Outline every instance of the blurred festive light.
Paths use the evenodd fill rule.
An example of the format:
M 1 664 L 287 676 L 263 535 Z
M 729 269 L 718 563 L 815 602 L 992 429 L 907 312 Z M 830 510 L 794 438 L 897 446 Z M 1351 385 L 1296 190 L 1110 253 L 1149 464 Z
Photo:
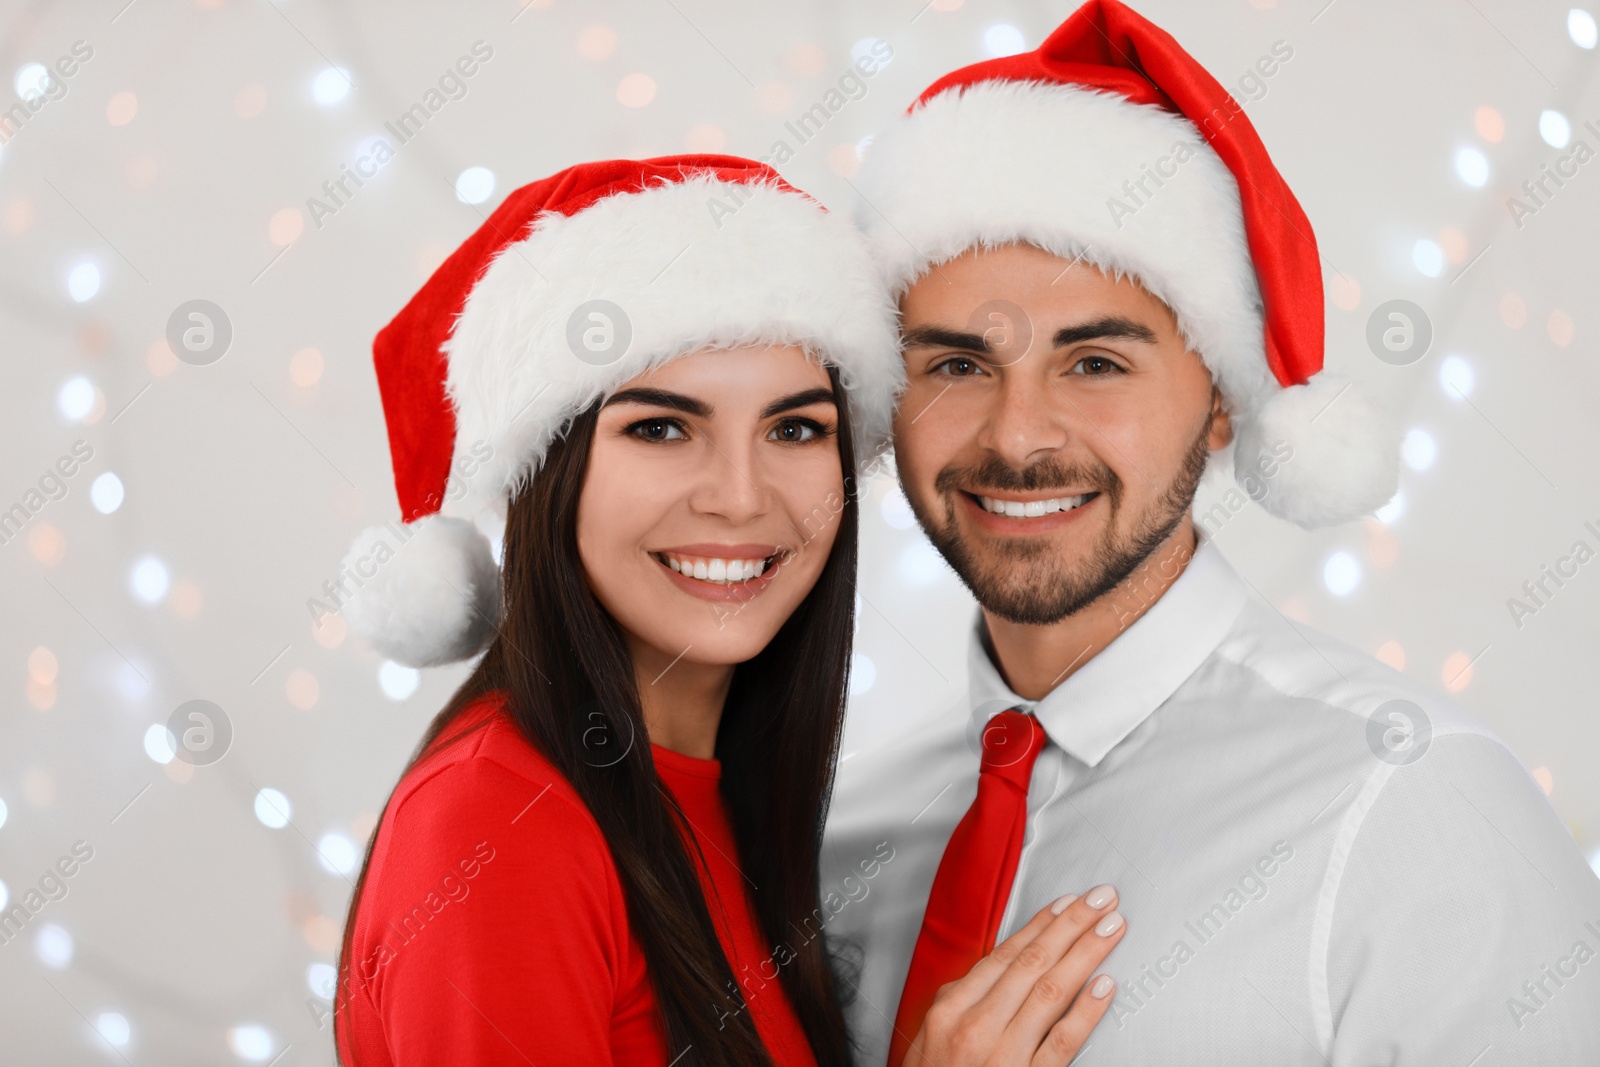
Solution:
M 988 28 L 984 33 L 984 47 L 989 56 L 994 57 L 1011 56 L 1027 50 L 1026 40 L 1021 30 L 1016 26 L 1006 23 L 999 23 Z
M 1508 328 L 1519 329 L 1525 324 L 1527 317 L 1527 304 L 1518 294 L 1507 292 L 1501 297 L 1498 307 L 1501 320 Z
M 258 791 L 254 800 L 254 814 L 264 826 L 274 829 L 281 829 L 289 825 L 292 817 L 292 807 L 287 796 L 277 789 L 263 788 Z
M 65 554 L 66 544 L 64 536 L 51 524 L 41 521 L 35 521 L 29 532 L 28 539 L 29 552 L 38 560 L 48 565 L 53 565 L 61 561 Z
M 864 59 L 876 64 L 879 71 L 893 60 L 892 51 L 882 39 L 875 37 L 867 37 L 858 40 L 851 46 L 850 55 L 853 64 L 860 64 Z M 883 54 L 888 54 L 890 59 L 879 59 Z
M 42 64 L 35 61 L 25 64 L 17 70 L 13 82 L 15 93 L 25 101 L 44 94 L 48 89 L 50 78 L 50 71 Z
M 1444 254 L 1442 248 L 1434 241 L 1424 238 L 1416 241 L 1412 250 L 1412 260 L 1418 271 L 1428 277 L 1438 277 L 1443 270 L 1444 262 Z
M 187 580 L 180 580 L 173 585 L 170 598 L 171 608 L 182 619 L 194 619 L 200 612 L 204 600 L 198 586 Z
M 1382 523 L 1386 525 L 1393 525 L 1403 515 L 1405 508 L 1405 499 L 1403 493 L 1397 492 L 1391 500 L 1375 512 L 1375 517 Z
M 1575 8 L 1568 11 L 1567 24 L 1569 36 L 1576 45 L 1587 50 L 1594 49 L 1600 37 L 1600 30 L 1593 15 L 1584 9 Z
M 0 880 L 0 912 L 4 911 L 8 905 L 10 899 L 9 890 L 3 881 L 4 880 Z
M 265 88 L 258 84 L 249 84 L 240 88 L 234 97 L 233 112 L 238 119 L 249 119 L 259 116 L 264 110 L 267 99 Z
M 138 109 L 138 102 L 136 94 L 130 91 L 124 91 L 113 95 L 107 103 L 106 112 L 107 121 L 111 126 L 118 127 L 126 125 L 136 117 Z
M 849 696 L 859 696 L 871 690 L 875 684 L 877 672 L 874 662 L 864 654 L 852 653 L 849 682 Z
M 1473 187 L 1482 187 L 1487 182 L 1489 175 L 1489 164 L 1486 156 L 1476 148 L 1464 147 L 1457 150 L 1454 160 L 1456 172 L 1462 181 Z
M 1362 291 L 1359 282 L 1352 277 L 1341 273 L 1335 273 L 1330 280 L 1330 297 L 1335 306 L 1344 311 L 1353 311 L 1360 306 Z
M 101 474 L 91 483 L 90 498 L 92 506 L 102 514 L 112 514 L 120 508 L 125 498 L 125 489 L 123 483 L 115 473 L 108 471 Z
M 30 679 L 41 685 L 51 685 L 56 679 L 59 667 L 57 657 L 48 647 L 38 646 L 29 654 L 28 663 Z
M 1600 876 L 1600 848 L 1598 848 L 1590 855 L 1589 862 L 1592 871 L 1598 876 Z
M 1405 651 L 1398 641 L 1390 639 L 1379 646 L 1375 653 L 1375 658 L 1397 671 L 1403 671 L 1405 663 Z
M 490 169 L 479 166 L 466 168 L 457 178 L 455 184 L 456 195 L 461 202 L 473 205 L 483 203 L 493 194 L 495 187 L 495 175 Z
M 309 710 L 315 706 L 320 694 L 320 686 L 315 676 L 303 668 L 297 668 L 288 675 L 285 686 L 286 697 L 293 706 L 301 710 Z
M 577 44 L 578 54 L 584 59 L 596 62 L 608 58 L 615 52 L 618 42 L 618 35 L 611 27 L 601 24 L 588 26 L 580 33 Z
M 1532 776 L 1547 796 L 1552 795 L 1554 787 L 1553 773 L 1548 767 L 1540 766 L 1532 770 Z
M 1434 462 L 1437 456 L 1437 445 L 1432 435 L 1419 428 L 1414 428 L 1406 433 L 1402 443 L 1402 457 L 1407 466 L 1416 471 L 1426 471 Z
M 619 83 L 616 90 L 616 100 L 628 108 L 641 108 L 647 106 L 654 98 L 657 88 L 655 80 L 644 72 L 635 72 L 627 75 Z
M 884 521 L 894 529 L 908 529 L 916 525 L 916 519 L 904 494 L 899 486 L 890 486 L 881 503 L 881 511 Z
M 270 1032 L 259 1024 L 247 1023 L 231 1028 L 228 1032 L 228 1040 L 231 1050 L 242 1059 L 255 1062 L 267 1061 L 272 1055 L 275 1049 L 275 1040 Z
M 324 370 L 324 360 L 319 350 L 311 346 L 294 352 L 289 362 L 289 376 L 294 385 L 305 388 L 315 385 L 320 379 Z
M 73 938 L 65 929 L 54 923 L 46 923 L 36 934 L 34 942 L 35 953 L 41 962 L 53 969 L 64 969 L 72 962 L 75 947 Z
M 1475 382 L 1475 373 L 1469 363 L 1463 358 L 1457 355 L 1446 356 L 1441 362 L 1439 369 L 1439 379 L 1441 387 L 1447 396 L 1452 399 L 1460 399 L 1471 395 Z
M 155 723 L 148 727 L 143 738 L 144 751 L 151 760 L 162 765 L 169 763 L 175 758 L 177 742 L 171 730 L 163 723 Z
M 101 275 L 97 266 L 89 261 L 74 265 L 69 274 L 67 284 L 69 294 L 76 303 L 83 303 L 93 298 L 101 289 Z
M 131 1028 L 126 1016 L 116 1012 L 105 1012 L 96 1017 L 94 1027 L 109 1044 L 119 1048 L 127 1045 L 131 1037 Z
M 323 615 L 312 623 L 312 632 L 314 640 L 323 647 L 331 649 L 338 648 L 343 642 L 347 634 L 347 628 L 342 617 L 336 613 Z
M 397 702 L 406 700 L 416 691 L 420 683 L 420 672 L 415 669 L 387 660 L 379 668 L 378 676 L 380 687 L 388 698 Z
M 1472 658 L 1463 652 L 1455 652 L 1446 659 L 1441 670 L 1441 680 L 1449 692 L 1459 692 L 1469 685 L 1473 676 Z
M 324 962 L 314 962 L 307 968 L 307 983 L 312 994 L 325 1000 L 333 1001 L 337 988 L 337 971 L 333 966 Z
M 164 563 L 156 556 L 145 556 L 137 560 L 130 574 L 130 588 L 136 598 L 143 603 L 153 605 L 160 603 L 165 597 L 169 586 L 169 573 Z
M 41 767 L 34 767 L 25 772 L 22 779 L 22 789 L 25 800 L 34 808 L 48 808 L 54 803 L 56 796 L 56 788 L 53 778 L 47 770 Z
M 811 77 L 821 73 L 828 67 L 828 53 L 813 43 L 801 43 L 793 47 L 784 57 L 784 63 L 788 70 L 799 77 Z
M 859 139 L 856 143 L 855 148 L 858 158 L 864 159 L 868 150 L 875 139 L 875 135 L 870 132 Z
M 1341 551 L 1329 557 L 1323 568 L 1323 581 L 1328 590 L 1336 596 L 1347 596 L 1359 585 L 1362 575 L 1360 563 L 1350 553 Z
M 1474 118 L 1474 126 L 1479 135 L 1491 143 L 1499 143 L 1504 135 L 1504 119 L 1500 112 L 1493 107 L 1483 106 L 1477 109 Z
M 699 123 L 689 129 L 686 134 L 684 145 L 689 152 L 718 154 L 724 152 L 727 146 L 727 135 L 719 126 L 709 123 Z
M 1438 242 L 1445 255 L 1447 262 L 1453 265 L 1460 265 L 1466 261 L 1469 249 L 1469 242 L 1465 233 L 1456 227 L 1446 226 L 1439 231 Z
M 79 375 L 70 378 L 59 388 L 57 396 L 57 406 L 61 415 L 71 422 L 80 422 L 89 415 L 95 405 L 95 386 L 87 376 Z
M 313 96 L 319 106 L 327 107 L 336 104 L 346 98 L 352 86 L 348 73 L 344 68 L 329 67 L 319 72 L 313 81 Z
M 133 663 L 124 661 L 116 666 L 114 680 L 115 688 L 121 698 L 130 703 L 139 703 L 151 693 L 152 685 L 147 675 L 142 673 Z
M 902 548 L 897 563 L 897 569 L 901 581 L 914 588 L 932 585 L 939 580 L 945 567 L 944 561 L 932 544 L 923 537 Z
M 8 808 L 4 800 L 0 798 L 0 828 L 3 828 L 8 818 Z
M 353 871 L 359 857 L 355 844 L 345 835 L 336 831 L 331 831 L 324 834 L 319 840 L 317 846 L 319 860 L 324 869 L 334 874 L 345 875 Z
M 1547 332 L 1552 342 L 1561 347 L 1568 347 L 1575 338 L 1575 323 L 1571 316 L 1562 310 L 1558 309 L 1551 312 L 1547 321 Z
M 304 228 L 304 219 L 299 208 L 288 207 L 277 210 L 269 219 L 268 228 L 269 241 L 280 247 L 290 245 L 302 235 Z
M 1571 128 L 1569 120 L 1559 111 L 1548 109 L 1540 113 L 1538 125 L 1541 138 L 1550 146 L 1556 148 L 1565 148 L 1571 139 Z

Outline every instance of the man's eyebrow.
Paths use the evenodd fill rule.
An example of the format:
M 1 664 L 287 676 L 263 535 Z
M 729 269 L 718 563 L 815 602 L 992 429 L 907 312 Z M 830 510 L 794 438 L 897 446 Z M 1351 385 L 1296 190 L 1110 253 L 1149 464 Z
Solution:
M 1159 342 L 1155 332 L 1146 325 L 1121 316 L 1108 316 L 1072 326 L 1064 327 L 1056 332 L 1052 340 L 1055 348 L 1066 347 L 1086 340 L 1120 338 L 1151 344 Z
M 987 354 L 992 351 L 985 338 L 979 334 L 933 326 L 913 328 L 904 332 L 903 341 L 905 348 L 920 347 L 948 348 L 982 354 Z
M 764 407 L 759 418 L 766 419 L 783 412 L 819 403 L 827 403 L 837 406 L 836 396 L 829 387 L 818 387 L 778 398 Z
M 604 406 L 620 403 L 633 403 L 668 408 L 708 420 L 713 414 L 712 407 L 699 399 L 682 394 L 656 388 L 631 388 L 619 391 L 606 400 Z

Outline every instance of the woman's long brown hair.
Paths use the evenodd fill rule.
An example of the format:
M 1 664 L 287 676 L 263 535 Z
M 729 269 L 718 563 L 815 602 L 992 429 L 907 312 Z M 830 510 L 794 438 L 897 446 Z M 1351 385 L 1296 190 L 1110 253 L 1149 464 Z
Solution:
M 576 417 L 508 508 L 503 567 L 504 612 L 496 636 L 477 666 L 428 728 L 407 768 L 472 731 L 448 729 L 475 699 L 496 689 L 507 694 L 509 715 L 526 739 L 566 777 L 600 826 L 624 888 L 630 923 L 643 948 L 674 1064 L 731 1067 L 770 1064 L 715 931 L 678 819 L 654 768 L 634 671 L 621 630 L 587 586 L 577 546 L 576 517 L 600 404 Z M 853 626 L 858 517 L 849 408 L 835 369 L 828 368 L 840 409 L 836 438 L 847 483 L 842 499 L 818 503 L 813 515 L 838 524 L 833 547 L 816 585 L 761 654 L 736 668 L 715 746 L 722 768 L 720 785 L 771 959 L 820 1065 L 848 1065 L 853 1059 L 825 937 L 818 885 L 821 837 L 842 726 Z M 334 1026 L 348 1001 L 352 936 L 371 853 L 370 840 L 344 928 Z M 807 520 L 800 546 L 818 533 Z

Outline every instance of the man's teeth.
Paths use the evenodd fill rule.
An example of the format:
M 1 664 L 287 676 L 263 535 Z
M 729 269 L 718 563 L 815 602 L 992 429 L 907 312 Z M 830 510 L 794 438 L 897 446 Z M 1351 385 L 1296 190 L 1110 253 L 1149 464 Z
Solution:
M 1026 501 L 1004 500 L 983 496 L 978 497 L 982 507 L 991 513 L 1017 518 L 1031 518 L 1076 509 L 1095 494 L 1082 494 L 1082 495 L 1042 500 Z
M 693 556 L 682 556 L 669 553 L 660 553 L 661 557 L 671 569 L 689 577 L 714 583 L 725 584 L 749 580 L 762 574 L 767 567 L 768 558 L 729 559 Z

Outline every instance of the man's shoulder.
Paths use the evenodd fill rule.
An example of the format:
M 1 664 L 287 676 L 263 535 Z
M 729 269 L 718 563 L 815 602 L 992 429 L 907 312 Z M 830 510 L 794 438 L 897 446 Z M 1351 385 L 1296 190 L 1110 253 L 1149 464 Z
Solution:
M 1497 743 L 1503 743 L 1485 723 L 1437 691 L 1368 653 L 1302 622 L 1290 619 L 1262 600 L 1252 598 L 1241 613 L 1238 623 L 1217 649 L 1215 660 L 1226 668 L 1246 672 L 1265 695 L 1393 725 L 1410 725 L 1433 736 L 1472 735 Z M 1445 680 L 1446 685 L 1470 680 L 1471 663 Z

